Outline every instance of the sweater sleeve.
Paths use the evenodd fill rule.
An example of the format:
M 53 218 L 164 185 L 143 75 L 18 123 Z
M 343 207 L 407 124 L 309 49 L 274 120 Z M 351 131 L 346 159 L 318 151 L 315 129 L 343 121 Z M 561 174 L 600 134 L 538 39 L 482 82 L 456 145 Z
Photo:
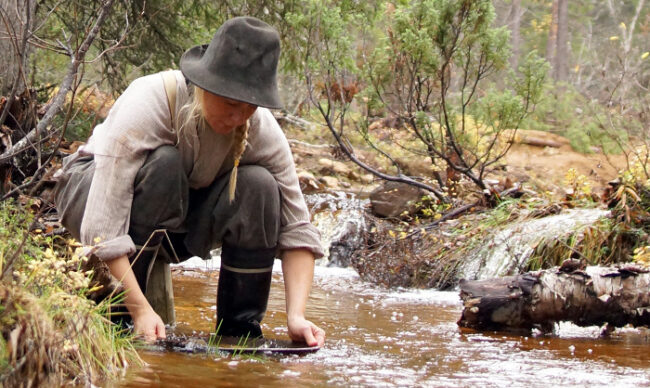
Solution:
M 174 144 L 175 136 L 170 126 L 170 117 L 161 77 L 155 74 L 135 80 L 116 101 L 104 123 L 97 127 L 83 152 L 94 155 L 95 168 L 81 225 L 80 236 L 82 244 L 94 246 L 96 255 L 103 260 L 109 260 L 135 252 L 135 245 L 128 233 L 135 179 L 149 152 L 164 144 Z
M 129 222 L 133 197 L 133 184 L 137 173 L 143 164 L 146 155 L 142 153 L 134 153 L 122 144 L 116 141 L 106 139 L 104 143 L 112 151 L 108 153 L 96 153 L 94 157 L 95 168 L 81 227 L 80 235 L 82 244 L 97 246 L 95 253 L 101 260 L 110 260 L 125 255 L 129 255 L 135 252 L 135 245 L 128 234 Z
M 282 250 L 301 248 L 305 248 L 311 251 L 317 259 L 325 255 L 321 244 L 319 231 L 311 224 L 310 215 L 300 188 L 291 151 L 287 140 L 277 122 L 269 110 L 264 108 L 259 108 L 251 121 L 251 132 L 249 136 L 249 146 L 242 157 L 242 164 L 257 164 L 271 172 L 278 184 L 282 196 L 281 213 L 281 227 L 278 248 Z

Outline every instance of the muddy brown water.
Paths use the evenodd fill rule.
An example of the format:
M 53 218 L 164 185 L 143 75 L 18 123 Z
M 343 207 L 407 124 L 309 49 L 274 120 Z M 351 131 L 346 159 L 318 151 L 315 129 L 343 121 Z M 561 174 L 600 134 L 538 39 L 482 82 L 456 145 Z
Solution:
M 455 325 L 462 309 L 456 292 L 410 290 L 394 291 L 380 289 L 360 281 L 352 270 L 317 267 L 313 291 L 307 311 L 307 316 L 327 331 L 326 346 L 315 354 L 270 358 L 140 351 L 146 366 L 131 369 L 117 386 L 128 387 L 163 386 L 168 387 L 257 386 L 269 387 L 320 386 L 415 386 L 437 387 L 512 386 L 540 387 L 555 386 L 650 386 L 650 330 L 629 328 L 618 330 L 608 339 L 599 338 L 599 328 L 580 328 L 567 324 L 560 325 L 554 336 L 527 336 L 498 333 L 464 333 Z M 214 268 L 178 269 L 174 273 L 174 288 L 178 324 L 174 332 L 188 334 L 206 333 L 213 330 L 215 321 L 215 300 L 218 270 Z M 271 299 L 263 328 L 268 337 L 286 338 L 283 285 L 281 275 L 277 270 L 274 275 Z

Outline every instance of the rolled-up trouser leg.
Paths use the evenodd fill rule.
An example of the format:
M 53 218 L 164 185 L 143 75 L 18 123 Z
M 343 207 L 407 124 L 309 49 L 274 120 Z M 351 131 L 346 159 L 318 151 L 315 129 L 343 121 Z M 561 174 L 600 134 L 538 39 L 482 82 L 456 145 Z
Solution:
M 192 254 L 208 260 L 210 251 L 222 244 L 247 249 L 261 249 L 276 248 L 278 240 L 280 227 L 280 194 L 278 185 L 270 172 L 262 167 L 253 165 L 239 167 L 235 197 L 233 202 L 229 202 L 228 189 L 230 173 L 218 177 L 213 184 L 203 189 L 190 191 L 190 205 L 186 222 L 187 234 L 184 240 L 185 245 Z
M 257 166 L 243 166 L 239 168 L 237 187 L 234 200 L 231 204 L 228 197 L 229 173 L 220 178 L 209 187 L 190 194 L 190 207 L 187 221 L 188 231 L 184 244 L 195 254 L 206 257 L 215 242 L 222 243 L 221 266 L 217 300 L 217 327 L 220 335 L 261 337 L 260 323 L 265 313 L 270 289 L 273 260 L 275 256 L 280 227 L 280 194 L 278 185 L 272 175 L 264 168 Z

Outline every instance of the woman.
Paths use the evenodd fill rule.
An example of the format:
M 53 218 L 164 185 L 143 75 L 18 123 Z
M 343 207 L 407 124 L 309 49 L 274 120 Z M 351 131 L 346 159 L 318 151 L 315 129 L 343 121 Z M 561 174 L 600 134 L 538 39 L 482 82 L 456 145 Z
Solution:
M 268 109 L 282 107 L 275 81 L 280 50 L 279 36 L 272 27 L 255 18 L 240 17 L 229 20 L 218 29 L 210 44 L 191 48 L 181 58 L 179 71 L 173 72 L 172 87 L 167 94 L 161 73 L 136 79 L 116 101 L 104 123 L 96 127 L 87 144 L 65 160 L 57 185 L 55 198 L 64 226 L 85 245 L 92 245 L 96 256 L 106 262 L 112 274 L 123 282 L 126 289 L 125 303 L 134 324 L 134 331 L 149 340 L 166 336 L 163 323 L 144 297 L 148 270 L 156 255 L 186 259 L 194 255 L 207 258 L 211 249 L 222 246 L 220 278 L 217 299 L 217 323 L 220 335 L 261 336 L 259 324 L 265 312 L 269 292 L 273 259 L 277 255 L 281 258 L 285 285 L 288 333 L 292 340 L 306 342 L 311 346 L 324 344 L 324 331 L 305 318 L 304 312 L 313 277 L 314 259 L 323 255 L 318 232 L 312 225 L 299 186 L 289 146 L 280 128 Z M 166 229 L 171 239 L 163 241 L 158 229 Z M 154 250 L 137 249 L 143 245 Z

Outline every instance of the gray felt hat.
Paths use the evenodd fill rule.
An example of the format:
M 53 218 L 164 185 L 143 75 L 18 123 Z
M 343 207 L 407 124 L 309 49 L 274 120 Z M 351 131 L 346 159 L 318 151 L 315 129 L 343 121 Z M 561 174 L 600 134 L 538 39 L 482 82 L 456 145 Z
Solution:
M 226 21 L 217 31 L 209 45 L 196 46 L 186 51 L 181 58 L 180 67 L 184 76 L 194 84 L 216 95 L 268 108 L 279 109 L 283 107 L 278 91 L 276 75 L 280 49 L 279 35 L 274 28 L 260 20 L 252 17 L 237 17 Z

